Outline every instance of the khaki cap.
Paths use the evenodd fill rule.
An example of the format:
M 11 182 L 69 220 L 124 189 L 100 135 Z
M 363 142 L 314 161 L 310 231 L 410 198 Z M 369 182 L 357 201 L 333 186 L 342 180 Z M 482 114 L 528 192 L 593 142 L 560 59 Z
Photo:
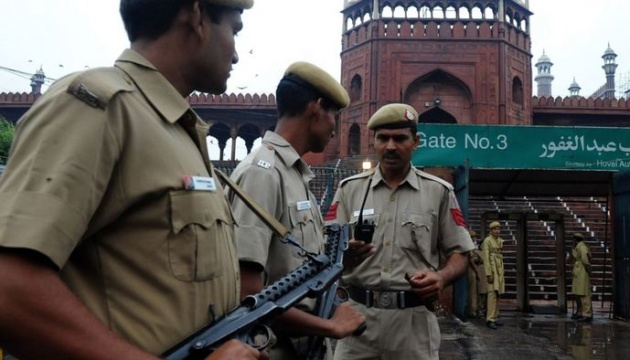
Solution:
M 248 9 L 252 8 L 254 1 L 255 0 L 204 0 L 204 2 L 210 4 L 223 6 L 240 9 Z
M 341 109 L 347 107 L 350 101 L 348 94 L 341 84 L 325 71 L 317 66 L 307 62 L 295 62 L 286 69 L 284 76 L 294 75 L 318 91 L 327 98 L 334 103 Z
M 490 223 L 489 228 L 492 229 L 498 227 L 500 227 L 501 226 L 499 222 L 498 221 L 494 221 Z
M 414 108 L 409 105 L 401 103 L 393 103 L 384 106 L 377 110 L 368 121 L 367 127 L 373 130 L 381 127 L 394 128 L 404 128 L 413 127 L 417 124 L 418 114 Z
M 582 233 L 576 232 L 574 234 L 573 232 L 573 237 L 576 238 L 578 238 L 583 239 L 584 237 Z
M 476 231 L 471 229 L 470 231 L 469 229 L 469 235 L 472 237 L 476 237 L 477 235 Z

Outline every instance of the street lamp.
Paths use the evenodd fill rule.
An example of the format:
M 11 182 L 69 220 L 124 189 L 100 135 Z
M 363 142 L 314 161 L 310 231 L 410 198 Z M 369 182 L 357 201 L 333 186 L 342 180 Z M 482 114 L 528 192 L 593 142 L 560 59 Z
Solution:
M 362 165 L 362 169 L 366 171 L 371 169 L 371 162 L 370 160 L 367 160 L 363 161 Z

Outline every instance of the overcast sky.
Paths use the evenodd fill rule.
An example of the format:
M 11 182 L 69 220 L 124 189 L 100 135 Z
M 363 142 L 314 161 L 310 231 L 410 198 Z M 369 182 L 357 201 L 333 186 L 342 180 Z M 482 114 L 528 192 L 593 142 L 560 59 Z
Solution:
M 67 73 L 90 67 L 111 65 L 128 43 L 118 11 L 119 0 L 0 0 L 0 66 L 32 74 L 41 66 L 48 77 L 57 78 Z M 342 18 L 343 0 L 256 0 L 254 8 L 244 12 L 243 19 L 245 27 L 237 39 L 237 47 L 241 60 L 235 67 L 228 85 L 228 92 L 272 93 L 285 68 L 293 61 L 306 60 L 321 66 L 339 79 Z M 553 62 L 553 95 L 568 96 L 568 88 L 574 77 L 582 88 L 581 95 L 588 96 L 605 83 L 602 56 L 609 43 L 618 55 L 618 83 L 624 78 L 630 80 L 630 42 L 627 29 L 630 18 L 630 0 L 530 0 L 532 51 L 534 65 L 544 50 Z M 0 92 L 15 92 L 30 91 L 29 80 L 0 69 Z
M 128 44 L 118 12 L 118 0 L 26 0 L 14 1 L 0 0 L 2 10 L 0 14 L 0 66 L 31 73 L 42 66 L 47 76 L 54 78 L 83 68 L 110 65 Z M 241 60 L 233 72 L 228 91 L 272 93 L 285 67 L 295 60 L 308 60 L 323 67 L 338 78 L 340 71 L 340 37 L 342 22 L 340 12 L 344 0 L 256 0 L 254 8 L 244 13 L 245 28 L 236 40 Z M 630 20 L 630 2 L 626 0 L 530 0 L 530 8 L 534 14 L 531 19 L 531 28 L 533 63 L 541 56 L 543 48 L 555 64 L 552 70 L 555 80 L 553 84 L 554 95 L 568 95 L 567 89 L 574 76 L 582 88 L 582 95 L 589 95 L 605 82 L 601 57 L 609 42 L 618 55 L 618 74 L 627 74 L 630 70 L 630 42 L 626 23 Z M 29 81 L 0 69 L 0 92 L 30 91 Z

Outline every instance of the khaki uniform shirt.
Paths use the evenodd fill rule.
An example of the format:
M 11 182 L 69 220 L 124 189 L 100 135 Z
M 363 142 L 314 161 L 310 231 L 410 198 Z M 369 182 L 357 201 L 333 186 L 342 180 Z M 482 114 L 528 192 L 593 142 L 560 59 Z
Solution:
M 286 140 L 274 132 L 267 132 L 264 136 L 261 146 L 250 154 L 237 166 L 231 177 L 249 195 L 260 205 L 283 224 L 290 232 L 294 240 L 309 251 L 316 253 L 324 250 L 323 221 L 317 201 L 309 189 L 308 182 L 315 177 L 308 166 Z M 269 284 L 301 265 L 305 260 L 298 248 L 284 243 L 236 196 L 230 193 L 230 199 L 237 225 L 236 232 L 238 255 L 240 261 L 251 262 L 261 265 L 267 272 Z
M 486 278 L 487 287 L 487 291 L 497 291 L 501 294 L 505 292 L 504 268 L 502 250 L 504 241 L 501 237 L 496 238 L 490 235 L 484 239 L 481 246 L 485 275 L 488 276 L 493 276 L 493 283 L 488 283 Z
M 94 69 L 64 78 L 51 87 L 20 120 L 9 164 L 0 182 L 0 247 L 32 249 L 47 256 L 59 269 L 64 282 L 106 326 L 123 337 L 155 354 L 159 354 L 209 321 L 208 305 L 213 303 L 218 316 L 236 306 L 239 300 L 238 267 L 233 239 L 233 221 L 228 204 L 208 158 L 206 143 L 207 128 L 172 85 L 145 59 L 132 50 L 125 50 L 113 68 Z M 185 190 L 183 179 L 187 175 L 204 177 L 210 182 L 214 181 L 214 190 Z
M 473 249 L 474 245 L 466 228 L 452 188 L 449 184 L 438 178 L 412 167 L 403 182 L 393 192 L 386 184 L 379 169 L 354 176 L 346 179 L 341 182 L 332 205 L 326 216 L 326 222 L 353 223 L 357 222 L 363 200 L 367 190 L 367 197 L 363 211 L 363 219 L 374 221 L 376 227 L 372 242 L 378 247 L 376 254 L 368 258 L 359 266 L 344 274 L 344 283 L 372 290 L 409 290 L 410 286 L 404 274 L 424 269 L 437 270 L 440 266 L 440 254 L 450 257 L 454 253 L 465 253 Z M 369 178 L 373 180 L 368 188 Z
M 591 294 L 590 277 L 587 271 L 587 268 L 590 264 L 591 253 L 589 248 L 584 241 L 580 241 L 572 250 L 572 255 L 574 262 L 572 272 L 573 277 L 572 288 L 573 294 L 586 296 Z

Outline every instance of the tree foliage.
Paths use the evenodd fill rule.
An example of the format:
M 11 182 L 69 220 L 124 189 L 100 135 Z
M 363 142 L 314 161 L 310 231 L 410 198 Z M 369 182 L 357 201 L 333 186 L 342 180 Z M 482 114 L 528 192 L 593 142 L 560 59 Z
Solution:
M 10 148 L 14 137 L 15 131 L 15 127 L 12 123 L 0 116 L 0 164 L 5 164 L 8 158 Z

